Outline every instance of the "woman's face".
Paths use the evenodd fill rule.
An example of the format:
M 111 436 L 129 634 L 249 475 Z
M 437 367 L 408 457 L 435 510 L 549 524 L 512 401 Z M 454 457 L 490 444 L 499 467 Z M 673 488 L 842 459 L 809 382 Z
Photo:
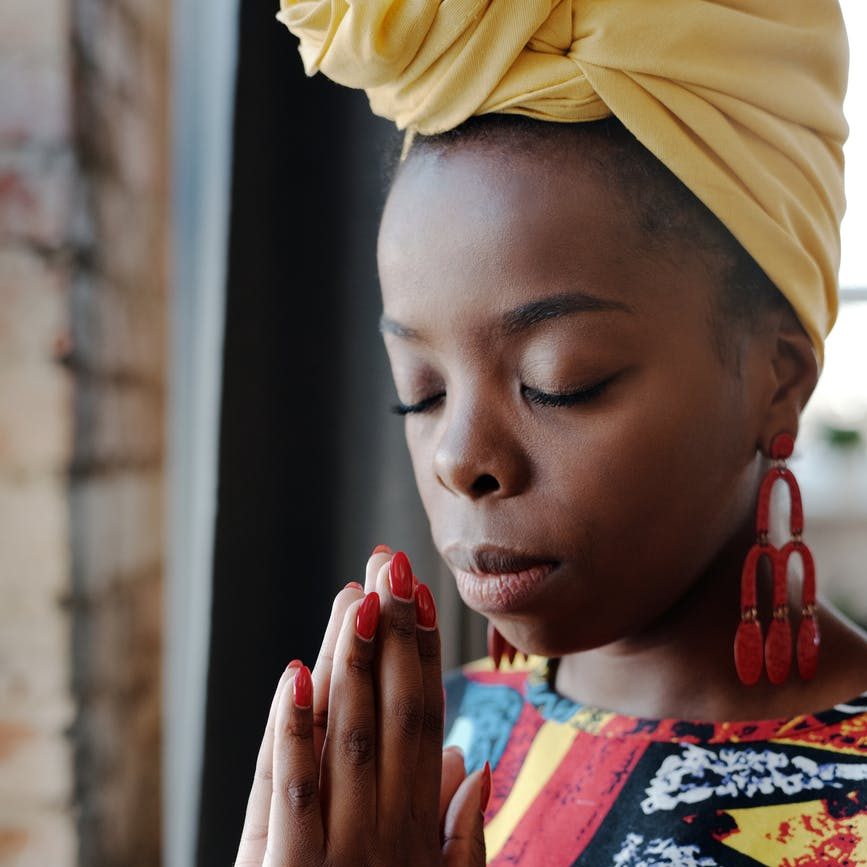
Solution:
M 417 483 L 438 549 L 451 568 L 465 603 L 486 615 L 521 649 L 555 656 L 639 634 L 684 594 L 750 514 L 755 482 L 757 394 L 717 357 L 710 321 L 712 286 L 708 265 L 688 246 L 648 245 L 629 208 L 604 183 L 578 148 L 498 156 L 470 143 L 441 154 L 413 154 L 395 181 L 380 228 L 379 265 L 384 304 L 383 331 L 400 402 L 415 410 L 405 415 L 406 435 Z

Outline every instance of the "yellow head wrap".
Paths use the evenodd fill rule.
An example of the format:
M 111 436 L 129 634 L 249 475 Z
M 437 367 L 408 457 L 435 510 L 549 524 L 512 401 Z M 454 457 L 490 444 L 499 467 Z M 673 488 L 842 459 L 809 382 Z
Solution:
M 560 123 L 593 120 L 613 114 L 717 215 L 790 301 L 821 357 L 823 340 L 836 317 L 840 222 L 845 208 L 842 146 L 849 131 L 842 112 L 848 69 L 848 47 L 838 0 L 466 0 L 282 0 L 278 16 L 301 41 L 300 50 L 308 75 L 320 70 L 340 84 L 367 90 L 373 112 L 396 121 L 397 126 L 428 135 L 453 128 L 474 114 L 515 113 Z

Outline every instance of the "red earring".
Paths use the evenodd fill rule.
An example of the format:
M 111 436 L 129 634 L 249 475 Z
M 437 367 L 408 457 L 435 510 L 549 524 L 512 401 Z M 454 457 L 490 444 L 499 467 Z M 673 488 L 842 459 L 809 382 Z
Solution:
M 793 452 L 794 440 L 789 433 L 775 435 L 771 445 L 771 456 L 775 462 L 762 481 L 759 493 L 756 517 L 757 540 L 748 553 L 744 563 L 741 579 L 741 620 L 735 637 L 734 652 L 737 673 L 743 684 L 752 685 L 758 681 L 764 663 L 770 681 L 775 684 L 784 682 L 790 672 L 792 653 L 792 636 L 788 613 L 788 594 L 787 579 L 789 558 L 796 553 L 800 556 L 803 567 L 802 614 L 797 641 L 797 661 L 800 674 L 805 679 L 813 678 L 818 664 L 819 631 L 815 613 L 816 596 L 814 563 L 810 549 L 802 542 L 803 524 L 803 510 L 800 492 L 796 479 L 784 462 Z M 790 531 L 792 538 L 779 550 L 769 542 L 769 513 L 772 488 L 779 478 L 786 482 L 790 495 Z M 758 618 L 756 594 L 756 576 L 758 565 L 763 556 L 771 561 L 773 576 L 773 617 L 764 643 Z
M 488 653 L 492 661 L 494 668 L 498 670 L 504 656 L 511 666 L 517 656 L 520 653 L 524 656 L 525 660 L 529 658 L 527 654 L 519 651 L 505 639 L 490 621 L 487 630 L 487 641 Z

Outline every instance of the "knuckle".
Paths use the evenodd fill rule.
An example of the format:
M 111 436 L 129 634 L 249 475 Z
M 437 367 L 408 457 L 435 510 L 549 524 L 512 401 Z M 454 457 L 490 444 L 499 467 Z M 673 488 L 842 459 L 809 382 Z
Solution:
M 365 678 L 369 677 L 373 669 L 373 660 L 372 655 L 354 652 L 347 657 L 346 664 L 347 673 L 354 678 Z
M 273 773 L 271 765 L 262 765 L 261 767 L 257 767 L 255 777 L 257 781 L 266 784 L 270 786 L 273 780 Z
M 261 823 L 248 823 L 243 830 L 242 839 L 242 843 L 257 843 L 268 838 L 268 825 Z
M 469 859 L 468 863 L 484 864 L 486 856 L 486 847 L 482 828 L 478 827 L 467 833 L 445 831 L 443 843 L 444 848 L 454 846 L 468 850 Z
M 419 733 L 424 721 L 424 711 L 421 701 L 413 696 L 405 696 L 396 701 L 393 708 L 393 716 L 402 734 L 409 738 L 415 738 Z
M 416 641 L 416 626 L 413 614 L 412 620 L 409 616 L 393 616 L 390 621 L 389 632 L 398 639 L 403 642 Z
M 290 717 L 284 724 L 282 728 L 284 739 L 290 743 L 309 740 L 312 735 L 312 724 L 308 721 L 300 720 Z
M 351 728 L 344 735 L 340 743 L 341 756 L 353 767 L 362 767 L 371 763 L 375 756 L 375 736 L 373 730 L 365 725 Z
M 317 803 L 318 791 L 318 782 L 312 778 L 301 778 L 288 781 L 284 788 L 284 794 L 289 808 L 297 815 L 305 815 L 313 811 Z

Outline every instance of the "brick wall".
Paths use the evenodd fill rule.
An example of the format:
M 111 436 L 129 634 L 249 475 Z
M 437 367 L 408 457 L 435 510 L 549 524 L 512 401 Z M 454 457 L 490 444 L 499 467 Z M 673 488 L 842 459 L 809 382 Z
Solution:
M 160 844 L 159 811 L 160 679 L 166 290 L 168 1 L 156 0 L 5 0 L 0 31 L 0 865 L 158 865 Z

